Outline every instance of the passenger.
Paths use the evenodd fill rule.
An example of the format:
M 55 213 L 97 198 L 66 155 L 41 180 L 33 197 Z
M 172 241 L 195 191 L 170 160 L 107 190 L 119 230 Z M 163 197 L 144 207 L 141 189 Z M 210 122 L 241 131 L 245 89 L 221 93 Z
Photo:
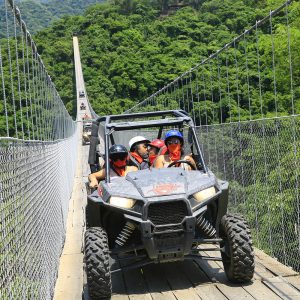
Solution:
M 111 146 L 109 150 L 110 168 L 110 178 L 125 176 L 128 172 L 137 170 L 137 168 L 133 167 L 128 167 L 127 164 L 128 151 L 127 150 L 123 145 L 116 144 L 112 146 Z M 89 182 L 89 186 L 92 188 L 96 188 L 98 185 L 98 181 L 100 180 L 104 180 L 106 176 L 105 170 L 105 166 L 104 168 L 97 172 L 93 173 L 88 176 Z
M 82 120 L 88 119 L 92 119 L 85 113 L 82 118 Z
M 150 143 L 148 145 L 149 160 L 150 166 L 152 166 L 154 165 L 156 160 L 160 155 L 164 155 L 166 153 L 167 149 L 167 148 L 164 141 L 160 139 L 155 139 Z
M 182 133 L 177 130 L 171 130 L 166 133 L 165 138 L 165 143 L 167 147 L 167 151 L 165 155 L 160 155 L 157 159 L 154 165 L 155 168 L 165 168 L 169 166 L 172 162 L 175 162 L 182 159 L 183 160 L 189 161 L 193 166 L 196 170 L 196 165 L 194 159 L 190 156 L 192 155 L 187 155 L 183 157 L 183 146 L 184 142 Z M 187 164 L 182 163 L 184 164 L 179 163 L 174 165 L 175 167 L 179 167 L 179 166 L 185 169 L 185 170 L 189 170 L 193 169 Z
M 149 140 L 142 136 L 137 136 L 129 140 L 129 146 L 130 150 L 129 157 L 128 165 L 137 167 L 140 170 L 147 169 L 150 167 L 148 159 L 149 155 L 148 154 L 148 146 L 147 146 L 150 142 Z

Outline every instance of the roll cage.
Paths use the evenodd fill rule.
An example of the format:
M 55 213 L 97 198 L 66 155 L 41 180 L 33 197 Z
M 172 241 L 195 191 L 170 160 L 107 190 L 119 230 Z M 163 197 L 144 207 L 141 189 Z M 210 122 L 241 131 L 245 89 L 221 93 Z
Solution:
M 158 128 L 158 133 L 157 138 L 161 139 L 164 127 L 178 127 L 181 131 L 184 127 L 188 127 L 188 143 L 194 146 L 204 173 L 207 173 L 207 168 L 205 164 L 199 142 L 197 138 L 193 121 L 184 110 L 168 110 L 167 111 L 147 112 L 127 114 L 105 116 L 98 118 L 96 122 L 99 124 L 98 131 L 98 136 L 104 140 L 104 144 L 105 154 L 108 153 L 110 145 L 115 144 L 113 132 L 147 128 Z M 109 171 L 110 167 L 109 156 L 105 155 L 105 160 L 106 182 L 110 182 L 110 173 Z

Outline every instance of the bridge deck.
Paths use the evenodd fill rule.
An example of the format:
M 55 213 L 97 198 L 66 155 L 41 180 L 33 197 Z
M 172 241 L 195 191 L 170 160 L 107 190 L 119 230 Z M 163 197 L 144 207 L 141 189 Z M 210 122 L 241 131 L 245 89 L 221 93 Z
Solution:
M 300 275 L 289 268 L 281 264 L 256 248 L 255 253 L 256 266 L 254 279 L 252 283 L 245 285 L 230 284 L 227 280 L 223 270 L 222 262 L 208 261 L 188 261 L 158 265 L 149 265 L 141 269 L 129 270 L 113 274 L 112 278 L 113 288 L 113 300 L 131 299 L 135 300 L 144 299 L 167 300 L 200 299 L 205 300 L 240 299 L 291 299 L 300 300 Z M 61 258 L 60 270 L 55 293 L 54 300 L 72 300 L 89 299 L 83 269 L 83 244 L 84 216 L 83 211 L 85 204 L 86 195 L 83 183 L 87 180 L 88 168 L 86 161 L 88 146 L 81 148 L 79 152 L 79 170 L 76 177 L 76 184 L 70 204 L 66 242 L 65 249 Z M 211 256 L 220 256 L 219 251 L 205 253 Z
M 113 299 L 123 300 L 124 299 L 151 299 L 160 300 L 164 299 L 177 300 L 195 299 L 210 300 L 235 299 L 239 300 L 244 299 L 300 299 L 300 279 L 299 274 L 279 263 L 265 254 L 261 250 L 256 250 L 256 261 L 255 276 L 253 282 L 247 285 L 235 284 L 230 284 L 226 278 L 221 262 L 207 261 L 202 260 L 163 264 L 159 265 L 149 265 L 140 269 L 130 270 L 113 275 L 112 279 L 113 285 Z M 219 256 L 219 251 L 204 253 L 213 256 Z M 89 299 L 86 291 L 84 299 Z

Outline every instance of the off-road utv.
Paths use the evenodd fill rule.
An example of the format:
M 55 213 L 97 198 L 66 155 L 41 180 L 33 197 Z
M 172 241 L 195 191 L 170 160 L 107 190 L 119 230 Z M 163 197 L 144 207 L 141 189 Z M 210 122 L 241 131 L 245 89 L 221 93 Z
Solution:
M 90 144 L 90 140 L 92 127 L 92 123 L 90 122 L 84 122 L 83 125 L 82 143 L 84 145 Z
M 88 200 L 86 210 L 85 255 L 88 288 L 91 299 L 109 298 L 111 294 L 111 273 L 121 269 L 110 270 L 110 256 L 122 262 L 122 268 L 135 268 L 144 266 L 151 263 L 160 263 L 178 261 L 188 259 L 222 260 L 227 277 L 230 281 L 243 283 L 251 280 L 254 272 L 254 258 L 250 231 L 246 222 L 242 216 L 227 213 L 228 195 L 228 182 L 217 179 L 205 164 L 192 119 L 183 111 L 161 111 L 144 113 L 108 116 L 99 118 L 92 126 L 98 126 L 98 138 L 104 142 L 105 154 L 105 168 L 107 176 L 105 181 L 100 182 L 98 190 L 88 194 Z M 189 171 L 179 167 L 173 167 L 173 162 L 168 168 L 143 170 L 128 173 L 125 177 L 109 178 L 110 162 L 107 154 L 110 146 L 116 143 L 127 146 L 130 138 L 137 135 L 142 135 L 150 139 L 155 138 L 162 139 L 166 130 L 176 129 L 182 132 L 185 139 L 184 144 L 186 153 L 192 153 L 198 169 Z M 199 245 L 208 243 L 218 244 L 221 252 L 221 258 L 203 256 L 200 252 Z M 96 151 L 96 143 L 91 143 L 90 151 Z M 176 161 L 183 163 L 190 163 L 186 161 Z M 211 247 L 207 251 L 216 249 Z M 126 265 L 128 261 L 132 262 Z
M 82 102 L 80 105 L 80 110 L 86 110 L 86 105 Z
M 85 97 L 85 92 L 82 90 L 79 91 L 79 96 L 80 98 Z

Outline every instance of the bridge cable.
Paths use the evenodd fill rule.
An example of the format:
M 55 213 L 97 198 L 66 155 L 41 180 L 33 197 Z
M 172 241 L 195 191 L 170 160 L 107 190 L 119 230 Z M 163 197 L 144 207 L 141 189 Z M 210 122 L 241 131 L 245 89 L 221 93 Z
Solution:
M 0 108 L 2 112 L 0 119 L 0 250 L 2 259 L 0 266 L 0 299 L 36 299 L 47 300 L 52 298 L 58 269 L 59 259 L 64 241 L 69 200 L 72 190 L 77 157 L 78 125 L 69 114 L 57 90 L 48 73 L 18 8 L 13 0 L 0 1 L 0 11 L 4 13 L 5 18 L 4 22 L 0 24 L 3 35 L 0 41 L 0 90 L 1 98 Z
M 296 102 L 298 98 L 295 88 L 298 84 L 297 77 L 299 66 L 296 62 L 298 37 L 295 29 L 291 28 L 299 16 L 297 2 L 286 1 L 276 9 L 271 11 L 264 17 L 217 51 L 202 59 L 200 63 L 185 72 L 130 109 L 125 113 L 166 109 L 184 109 L 190 114 L 196 125 L 203 152 L 208 165 L 219 177 L 227 179 L 230 183 L 230 210 L 245 214 L 250 224 L 256 245 L 281 261 L 299 271 L 300 223 L 299 182 L 299 163 L 300 117 Z

